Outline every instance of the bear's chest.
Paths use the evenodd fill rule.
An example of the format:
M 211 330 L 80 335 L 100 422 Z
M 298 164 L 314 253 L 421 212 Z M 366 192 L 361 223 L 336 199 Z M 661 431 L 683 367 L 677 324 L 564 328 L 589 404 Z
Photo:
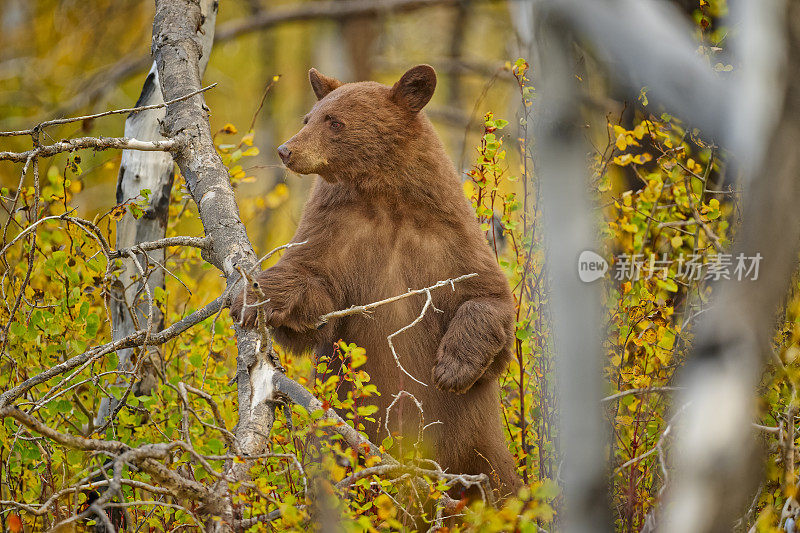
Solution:
M 429 279 L 430 273 L 442 269 L 448 250 L 453 246 L 451 236 L 434 221 L 429 219 L 425 224 L 418 218 L 403 212 L 394 212 L 387 210 L 371 210 L 373 211 L 351 213 L 340 227 L 336 245 L 340 251 L 340 260 L 356 263 L 359 272 L 373 280 L 388 283 L 395 279 L 405 291 L 408 287 L 407 283 L 423 281 Z

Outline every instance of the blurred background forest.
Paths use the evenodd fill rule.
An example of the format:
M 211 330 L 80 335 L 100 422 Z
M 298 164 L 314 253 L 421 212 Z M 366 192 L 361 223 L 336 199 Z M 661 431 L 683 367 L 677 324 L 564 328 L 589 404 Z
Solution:
M 215 143 L 229 169 L 243 221 L 258 255 L 291 239 L 312 181 L 282 167 L 274 148 L 295 133 L 315 99 L 306 74 L 311 66 L 342 81 L 373 80 L 392 85 L 410 66 L 427 62 L 438 71 L 437 92 L 425 109 L 465 182 L 464 190 L 490 240 L 495 236 L 498 261 L 507 273 L 517 301 L 515 359 L 501 383 L 507 436 L 527 489 L 496 511 L 479 503 L 465 513 L 463 529 L 486 531 L 554 531 L 563 506 L 548 290 L 537 176 L 533 169 L 529 123 L 537 112 L 531 3 L 524 0 L 386 0 L 365 15 L 336 16 L 337 9 L 373 5 L 359 0 L 306 1 L 225 0 L 220 3 L 215 42 L 202 84 L 218 84 L 204 93 Z M 590 177 L 587 187 L 597 206 L 598 251 L 615 266 L 613 256 L 657 254 L 673 261 L 690 254 L 707 266 L 728 249 L 739 226 L 741 196 L 728 172 L 725 154 L 711 139 L 649 103 L 647 86 L 636 98 L 620 97 L 590 50 L 573 48 L 582 95 Z M 610 427 L 608 495 L 616 531 L 646 531 L 669 480 L 666 458 L 675 408 L 670 394 L 694 338 L 694 323 L 706 310 L 712 289 L 706 279 L 683 280 L 675 262 L 643 279 L 608 279 L 603 288 L 604 397 L 600 403 Z M 0 131 L 21 130 L 48 119 L 134 107 L 150 65 L 154 4 L 137 0 L 0 0 Z M 110 336 L 99 274 L 108 266 L 89 254 L 97 245 L 72 225 L 38 230 L 40 253 L 28 287 L 24 272 L 27 253 L 20 245 L 4 254 L 3 290 L 12 295 L 20 288 L 30 301 L 12 313 L 8 298 L 0 316 L 4 330 L 1 390 L 11 387 Z M 209 429 L 215 423 L 231 429 L 236 422 L 236 387 L 231 385 L 236 349 L 227 312 L 164 346 L 160 390 L 130 399 L 115 421 L 98 433 L 134 444 L 164 441 L 191 433 L 195 448 L 214 466 L 222 466 L 223 438 Z M 758 488 L 738 515 L 725 517 L 740 531 L 779 531 L 798 513 L 795 438 L 800 304 L 795 277 L 771 345 L 776 355 L 761 382 L 757 429 L 767 457 Z M 0 522 L 11 531 L 36 531 L 86 509 L 84 496 L 65 491 L 100 463 L 94 454 L 43 445 L 8 417 L 0 428 Z M 75 216 L 96 221 L 112 243 L 116 222 L 130 205 L 115 214 L 115 191 L 121 152 L 85 150 L 42 160 L 42 213 L 59 214 L 73 208 Z M 16 405 L 39 414 L 61 431 L 91 436 L 100 398 L 118 392 L 116 358 L 106 360 L 21 398 Z M 310 526 L 300 474 L 284 464 L 265 463 L 251 471 L 259 490 L 240 499 L 245 516 L 272 516 L 277 529 L 304 531 Z M 171 250 L 164 263 L 176 275 L 155 298 L 169 325 L 221 294 L 225 283 L 195 249 Z M 727 51 L 726 0 L 671 1 L 686 21 L 698 54 L 721 80 L 737 67 Z M 354 483 L 348 506 L 339 505 L 343 523 L 354 529 L 399 529 L 405 511 L 391 482 Z M 295 430 L 277 420 L 269 447 L 309 466 L 305 448 L 315 418 L 295 410 Z M 132 506 L 126 519 L 158 531 L 187 526 L 196 519 L 195 507 L 165 504 L 151 510 Z M 202 235 L 197 210 L 179 176 L 171 197 L 167 235 Z M 182 380 L 218 400 L 223 421 L 200 409 L 206 425 L 183 427 L 178 385 Z M 44 143 L 80 136 L 123 136 L 123 120 L 119 115 L 47 128 Z M 313 362 L 279 352 L 288 375 L 323 399 L 332 385 L 312 381 Z M 177 452 L 171 467 L 192 479 L 208 482 L 208 466 Z M 4 207 L 15 196 L 21 164 L 0 162 Z M 30 149 L 29 137 L 0 137 L 0 149 L 19 152 Z M 22 207 L 11 216 L 21 227 L 34 219 L 26 210 L 34 190 L 23 188 Z M 326 464 L 336 482 L 358 471 L 353 465 Z M 166 501 L 166 497 L 126 486 L 125 498 Z M 340 353 L 355 362 L 364 354 L 345 344 Z M 432 500 L 446 487 L 431 483 Z M 28 502 L 36 512 L 12 502 Z
M 281 79 L 272 87 L 254 126 L 255 142 L 261 153 L 241 166 L 248 176 L 238 189 L 243 218 L 257 249 L 268 249 L 291 238 L 312 180 L 286 171 L 274 149 L 296 132 L 315 98 L 309 87 L 307 72 L 311 67 L 344 81 L 373 80 L 391 85 L 410 65 L 430 63 L 439 75 L 437 91 L 427 110 L 454 161 L 463 168 L 471 166 L 485 111 L 493 110 L 500 116 L 513 116 L 518 106 L 515 81 L 506 63 L 521 56 L 521 45 L 510 22 L 519 6 L 502 2 L 455 2 L 396 12 L 389 9 L 376 15 L 340 19 L 317 15 L 308 20 L 278 22 L 266 28 L 241 28 L 268 7 L 270 12 L 289 13 L 303 7 L 303 2 L 264 2 L 257 0 L 235 0 L 221 3 L 217 24 L 217 36 L 204 81 L 220 85 L 206 94 L 213 132 L 229 123 L 246 132 L 256 112 L 266 84 L 276 75 Z M 116 0 L 90 2 L 3 0 L 0 23 L 0 130 L 21 129 L 44 119 L 130 107 L 136 102 L 150 62 L 149 55 L 154 7 L 151 2 Z M 120 153 L 83 153 L 82 193 L 77 204 L 80 214 L 95 216 L 113 198 Z M 80 127 L 80 135 L 122 136 L 120 121 L 95 121 L 50 130 L 52 138 L 70 137 Z M 0 184 L 16 185 L 16 171 L 8 165 L 0 166 Z M 24 149 L 25 138 L 5 140 L 4 149 Z

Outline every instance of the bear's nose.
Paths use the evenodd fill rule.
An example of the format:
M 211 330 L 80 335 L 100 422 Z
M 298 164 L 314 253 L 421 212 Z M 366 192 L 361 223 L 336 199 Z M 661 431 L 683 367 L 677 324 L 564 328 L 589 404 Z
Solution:
M 284 164 L 288 164 L 289 160 L 290 160 L 291 152 L 286 146 L 286 144 L 282 144 L 284 145 L 279 146 L 277 150 L 278 153 L 280 157 Z

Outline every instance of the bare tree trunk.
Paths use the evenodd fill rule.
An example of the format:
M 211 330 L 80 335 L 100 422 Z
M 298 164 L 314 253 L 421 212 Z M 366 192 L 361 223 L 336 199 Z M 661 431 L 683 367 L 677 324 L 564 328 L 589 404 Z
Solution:
M 166 136 L 179 139 L 182 144 L 174 156 L 198 209 L 205 232 L 212 240 L 212 249 L 206 258 L 224 273 L 230 290 L 240 277 L 238 269 L 251 270 L 257 262 L 239 215 L 227 170 L 215 149 L 202 94 L 169 106 L 163 124 L 163 131 Z M 202 46 L 196 30 L 203 19 L 197 0 L 157 0 L 153 34 L 153 51 L 165 101 L 200 88 L 200 60 L 202 56 Z M 272 380 L 275 370 L 270 358 L 271 338 L 262 343 L 257 332 L 237 329 L 236 333 L 238 350 L 237 369 L 239 421 L 235 432 L 241 455 L 252 455 L 262 452 L 266 447 L 274 416 L 271 400 L 272 396 Z M 217 507 L 210 514 L 219 516 L 223 519 L 207 523 L 208 530 L 220 531 L 227 530 L 235 519 L 231 499 L 221 496 Z M 227 476 L 239 480 L 246 479 L 249 462 L 229 464 Z M 227 483 L 221 481 L 217 489 L 220 494 L 228 494 Z
M 742 143 L 754 126 L 746 118 L 746 106 L 770 106 L 770 102 L 746 102 L 731 109 L 731 115 L 743 114 L 731 135 L 730 144 L 737 148 L 735 159 L 751 187 L 743 195 L 747 203 L 733 256 L 761 257 L 757 281 L 723 281 L 717 289 L 717 296 L 701 323 L 683 380 L 687 390 L 678 395 L 677 406 L 686 405 L 685 418 L 677 427 L 674 460 L 675 473 L 664 506 L 660 531 L 727 532 L 744 510 L 756 487 L 761 461 L 757 454 L 752 426 L 755 405 L 754 396 L 765 361 L 772 352 L 772 338 L 776 325 L 776 318 L 797 262 L 800 239 L 800 157 L 796 147 L 800 141 L 800 27 L 800 2 L 792 0 L 785 12 L 772 5 L 774 20 L 758 20 L 759 27 L 740 26 L 742 44 L 747 45 L 748 32 L 774 32 L 784 24 L 787 38 L 786 55 L 778 51 L 777 58 L 758 55 L 750 59 L 776 61 L 783 57 L 789 61 L 781 71 L 787 78 L 779 85 L 783 92 L 776 97 L 778 124 L 766 138 L 766 154 L 760 158 L 760 149 Z M 748 66 L 760 69 L 761 65 L 747 65 L 738 88 L 744 97 L 748 88 Z M 758 72 L 756 83 L 765 83 L 765 73 Z M 748 19 L 742 4 L 737 14 Z M 755 6 L 761 12 L 764 6 Z
M 586 164 L 587 146 L 581 130 L 581 112 L 571 64 L 571 41 L 565 28 L 555 20 L 540 27 L 538 37 L 542 61 L 534 83 L 539 92 L 539 114 L 535 118 L 535 163 L 541 183 L 541 192 L 547 235 L 546 261 L 552 276 L 551 295 L 559 427 L 558 432 L 560 471 L 566 503 L 559 530 L 566 533 L 611 531 L 610 509 L 604 445 L 607 440 L 601 408 L 604 351 L 600 336 L 600 293 L 598 284 L 584 283 L 578 277 L 578 262 L 582 252 L 595 248 L 593 213 L 587 191 L 588 175 Z
M 139 196 L 144 188 L 151 192 L 142 218 L 136 219 L 128 211 L 116 225 L 116 249 L 124 250 L 142 242 L 155 241 L 165 237 L 168 218 L 169 204 L 174 178 L 174 161 L 168 152 L 123 150 L 116 191 L 116 203 L 120 204 Z M 144 254 L 136 254 L 137 259 L 146 272 L 146 279 L 142 279 L 134 261 L 128 257 L 121 258 L 122 268 L 112 283 L 111 311 L 113 340 L 123 339 L 145 326 L 149 309 L 144 286 L 145 280 L 152 295 L 156 288 L 165 289 L 165 273 L 164 269 L 165 249 L 161 248 Z M 119 361 L 118 370 L 130 372 L 137 368 L 136 374 L 118 382 L 137 380 L 133 393 L 138 394 L 149 394 L 156 385 L 157 373 L 154 366 L 161 363 L 161 347 L 141 347 L 137 361 L 134 347 L 117 351 Z M 125 124 L 124 137 L 147 141 L 166 140 L 159 130 L 166 113 L 163 107 L 129 114 Z M 200 5 L 203 21 L 197 32 L 202 49 L 199 68 L 202 75 L 208 62 L 214 38 L 218 0 L 202 0 Z M 153 62 L 135 107 L 164 103 L 158 72 Z M 117 407 L 117 399 L 103 397 L 97 413 L 95 427 L 102 427 Z M 153 326 L 157 331 L 163 328 L 163 316 L 157 308 L 153 310 Z
M 462 106 L 463 94 L 463 90 L 461 76 L 463 72 L 463 68 L 461 64 L 467 27 L 469 22 L 471 9 L 470 0 L 464 0 L 457 5 L 453 18 L 453 28 L 450 36 L 449 51 L 449 59 L 453 62 L 454 68 L 450 75 L 448 93 L 449 105 L 458 108 Z
M 373 45 L 378 34 L 377 30 L 378 16 L 374 13 L 363 15 L 355 15 L 344 18 L 340 21 L 339 30 L 344 41 L 349 61 L 349 73 L 354 81 L 363 81 L 372 79 L 373 63 Z
M 671 532 L 728 532 L 752 493 L 756 460 L 751 426 L 755 388 L 775 323 L 775 317 L 796 262 L 800 229 L 800 214 L 795 207 L 800 199 L 800 157 L 794 147 L 800 139 L 800 55 L 800 1 L 790 0 L 788 12 L 783 12 L 781 2 L 733 2 L 730 10 L 739 33 L 733 39 L 741 65 L 735 78 L 726 80 L 714 75 L 695 51 L 696 47 L 680 17 L 663 3 L 646 0 L 606 0 L 589 2 L 539 0 L 539 19 L 560 34 L 573 30 L 601 56 L 618 82 L 634 96 L 642 86 L 649 86 L 649 96 L 729 149 L 746 186 L 750 185 L 744 219 L 732 257 L 761 257 L 758 281 L 724 281 L 718 286 L 713 307 L 704 314 L 684 378 L 685 391 L 678 395 L 677 408 L 682 410 L 682 418 L 676 425 L 675 469 L 658 529 Z M 556 159 L 561 158 L 562 181 L 576 181 L 568 159 L 578 157 L 578 152 L 567 153 L 573 130 L 562 120 L 559 126 L 537 138 L 540 152 Z M 586 497 L 596 489 L 593 478 L 583 473 L 587 486 L 575 488 L 576 478 L 568 472 L 564 475 L 568 524 L 574 522 L 574 513 L 586 513 Z M 782 69 L 783 50 L 775 44 L 775 30 L 788 24 L 790 62 Z M 564 209 L 566 219 L 585 216 L 585 204 L 555 204 L 545 196 L 548 210 Z M 576 423 L 571 405 L 563 405 L 562 440 L 571 441 L 568 428 Z M 550 49 L 540 51 L 544 64 L 569 64 L 563 48 L 560 58 Z M 553 110 L 540 106 L 540 112 L 564 115 L 563 105 L 575 106 L 574 92 L 567 92 L 574 99 Z M 552 88 L 559 76 L 545 70 L 540 86 Z M 544 161 L 541 168 L 544 193 L 553 168 Z M 583 451 L 573 447 L 573 453 L 590 453 L 596 442 L 583 441 Z M 574 367 L 567 379 L 574 380 L 587 370 Z M 570 466 L 569 441 L 565 445 L 565 468 Z M 586 304 L 577 297 L 571 301 L 575 309 Z M 599 527 L 583 521 L 583 530 L 595 530 Z M 780 79 L 779 72 L 790 77 L 786 86 Z M 586 327 L 582 319 L 573 315 L 572 321 Z M 559 358 L 574 356 L 559 350 Z M 559 264 L 548 258 L 557 273 Z M 552 146 L 553 138 L 564 141 Z M 773 128 L 775 116 L 781 121 Z

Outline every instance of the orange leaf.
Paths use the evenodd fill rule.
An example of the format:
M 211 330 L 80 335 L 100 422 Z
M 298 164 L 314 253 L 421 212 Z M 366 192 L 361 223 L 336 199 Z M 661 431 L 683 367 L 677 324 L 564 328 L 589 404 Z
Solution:
M 7 522 L 9 529 L 12 533 L 21 533 L 23 530 L 23 524 L 20 517 L 15 514 L 11 514 L 8 518 Z

